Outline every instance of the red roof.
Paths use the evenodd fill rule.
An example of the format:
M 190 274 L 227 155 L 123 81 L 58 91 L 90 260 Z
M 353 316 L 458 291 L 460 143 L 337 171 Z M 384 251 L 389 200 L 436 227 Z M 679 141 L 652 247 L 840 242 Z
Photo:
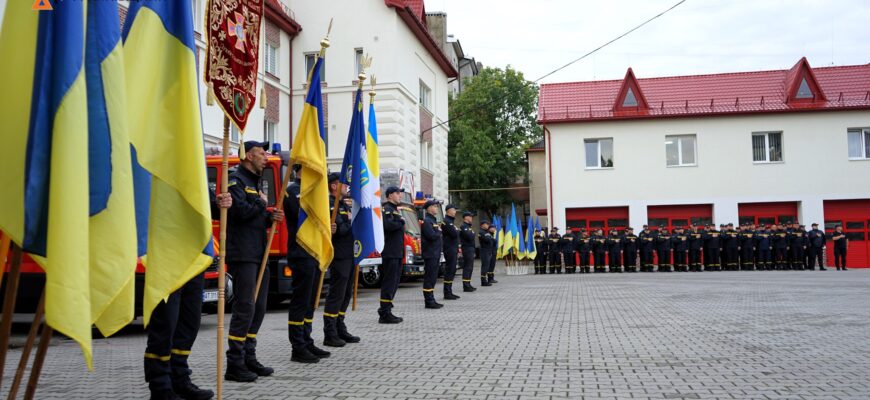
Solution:
M 301 25 L 296 22 L 291 15 L 288 8 L 285 8 L 285 6 L 277 0 L 265 0 L 265 13 L 266 17 L 280 28 L 292 36 L 294 36 L 302 30 Z
M 619 96 L 625 96 L 624 81 L 633 78 L 633 74 L 627 72 L 625 80 L 616 80 L 546 84 L 540 86 L 538 117 L 540 123 L 574 122 L 646 118 L 666 118 L 730 114 L 749 114 L 777 112 L 847 110 L 852 109 L 870 109 L 870 64 L 834 67 L 810 68 L 805 59 L 801 59 L 792 69 L 782 70 L 637 79 L 637 85 L 648 105 L 631 111 L 616 110 L 615 104 L 623 104 Z M 797 91 L 804 78 L 813 94 L 811 98 L 796 98 Z
M 451 62 L 431 35 L 428 30 L 424 13 L 425 13 L 424 0 L 384 0 L 387 7 L 394 7 L 397 13 L 420 42 L 427 50 L 450 79 L 458 76 L 458 72 Z

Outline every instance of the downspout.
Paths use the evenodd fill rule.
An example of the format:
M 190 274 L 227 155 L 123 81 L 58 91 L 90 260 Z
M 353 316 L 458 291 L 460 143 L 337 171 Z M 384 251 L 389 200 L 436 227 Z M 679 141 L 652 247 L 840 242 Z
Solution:
M 293 41 L 296 35 L 295 34 L 290 36 L 289 47 L 290 47 L 289 56 L 289 65 L 290 69 L 289 74 L 289 102 L 288 106 L 289 112 L 289 121 L 288 126 L 289 136 L 288 147 L 287 151 L 290 151 L 292 149 L 293 141 L 293 123 L 292 119 L 293 113 L 293 49 Z

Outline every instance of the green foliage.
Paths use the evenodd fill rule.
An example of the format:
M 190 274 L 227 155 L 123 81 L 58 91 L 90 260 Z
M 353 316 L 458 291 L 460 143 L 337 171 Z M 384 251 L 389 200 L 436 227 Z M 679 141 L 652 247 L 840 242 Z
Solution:
M 524 149 L 542 138 L 542 131 L 536 120 L 538 87 L 535 83 L 525 80 L 522 73 L 509 67 L 503 70 L 498 68 L 484 68 L 479 75 L 463 83 L 463 92 L 450 102 L 449 112 L 451 117 L 448 148 L 449 184 L 451 189 L 471 189 L 504 188 L 518 181 L 527 182 L 527 173 Z M 459 197 L 464 208 L 487 212 L 490 216 L 502 206 L 512 201 L 506 190 L 461 192 Z

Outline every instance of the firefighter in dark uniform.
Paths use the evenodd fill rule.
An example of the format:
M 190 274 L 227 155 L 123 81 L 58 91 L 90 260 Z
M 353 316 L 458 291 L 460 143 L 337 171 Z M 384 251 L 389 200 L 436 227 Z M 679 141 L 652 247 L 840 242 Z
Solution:
M 427 200 L 423 208 L 425 213 L 421 231 L 422 241 L 422 250 L 424 261 L 424 269 L 423 286 L 424 304 L 427 309 L 438 309 L 443 307 L 443 305 L 435 301 L 434 292 L 434 287 L 436 283 L 439 270 L 441 253 L 443 247 L 441 226 L 437 221 L 435 216 L 440 205 L 438 201 L 434 200 Z
M 739 242 L 741 258 L 741 269 L 744 270 L 750 271 L 754 270 L 755 238 L 754 240 L 755 232 L 749 225 L 745 225 L 740 233 L 739 238 Z
M 675 229 L 675 232 L 672 238 L 673 260 L 675 267 L 675 271 L 682 272 L 688 272 L 687 255 L 688 257 L 688 238 L 681 225 Z
M 843 232 L 843 229 L 841 225 L 836 225 L 834 234 L 832 232 L 832 239 L 834 243 L 834 251 L 835 265 L 838 270 L 847 270 L 846 263 L 846 258 L 848 246 L 848 239 Z
M 565 273 L 576 273 L 576 237 L 570 227 L 563 236 L 560 243 L 562 257 L 565 263 Z
M 774 264 L 774 268 L 777 270 L 783 270 L 787 269 L 788 239 L 788 232 L 784 229 L 774 224 L 773 229 L 773 234 Z
M 797 224 L 797 228 L 793 230 L 790 241 L 791 255 L 791 263 L 792 269 L 798 270 L 802 270 L 806 268 L 805 261 L 806 243 L 807 239 L 805 227 L 802 225 Z
M 640 271 L 643 272 L 653 272 L 654 268 L 654 253 L 657 239 L 655 233 L 651 231 L 647 225 L 643 225 L 643 231 L 639 234 L 640 248 L 640 264 L 641 262 Z
M 549 245 L 549 274 L 561 273 L 562 269 L 562 258 L 560 242 L 561 240 L 561 235 L 559 235 L 557 227 L 553 227 L 548 237 Z
M 382 278 L 378 311 L 380 324 L 392 324 L 401 323 L 403 319 L 393 314 L 394 298 L 400 282 L 403 269 L 403 261 L 405 257 L 404 238 L 405 233 L 404 228 L 406 222 L 398 209 L 404 190 L 393 186 L 386 188 L 385 194 L 388 201 L 382 204 L 384 235 L 384 247 L 381 253 L 382 261 L 381 270 Z
M 268 197 L 262 192 L 261 175 L 267 163 L 267 153 L 268 143 L 249 141 L 244 143 L 246 155 L 235 172 L 229 174 L 228 191 L 233 198 L 232 205 L 228 210 L 227 244 L 226 248 L 228 271 L 233 277 L 235 300 L 228 334 L 227 367 L 225 377 L 228 381 L 249 382 L 256 380 L 258 376 L 269 376 L 275 371 L 271 368 L 265 367 L 256 360 L 256 336 L 265 315 L 269 283 L 267 269 L 254 304 L 254 292 L 262 258 L 266 250 L 267 232 L 273 221 L 283 221 L 284 212 L 268 207 Z
M 690 271 L 695 272 L 702 272 L 701 251 L 703 247 L 703 235 L 696 225 L 690 225 L 691 231 L 687 233 L 688 247 L 688 263 Z
M 729 223 L 726 227 L 726 229 L 723 233 L 723 246 L 725 254 L 723 258 L 724 260 L 724 270 L 734 271 L 738 270 L 739 240 L 739 233 L 734 228 L 733 224 Z
M 667 228 L 661 227 L 660 226 L 659 233 L 656 238 L 656 247 L 658 263 L 658 272 L 672 272 L 671 256 L 672 240 Z
M 706 266 L 705 270 L 710 271 L 721 271 L 720 259 L 720 254 L 722 242 L 721 233 L 715 229 L 715 225 L 711 224 L 704 239 L 706 248 L 704 254 L 704 259 Z
M 474 214 L 467 211 L 463 213 L 463 222 L 460 228 L 459 237 L 462 250 L 462 257 L 463 261 L 462 268 L 462 272 L 463 292 L 473 292 L 477 289 L 471 285 L 475 255 L 475 234 L 471 224 Z
M 147 328 L 148 333 L 144 364 L 145 376 L 151 395 L 151 399 L 188 399 L 207 400 L 215 396 L 211 390 L 201 389 L 191 382 L 190 376 L 192 372 L 188 364 L 188 357 L 200 327 L 204 280 L 201 273 L 189 281 L 156 306 L 152 313 L 150 323 Z M 217 195 L 210 190 L 211 215 L 213 220 L 219 219 L 220 208 L 231 208 L 232 198 L 228 192 Z
M 807 247 L 809 255 L 808 256 L 808 270 L 814 270 L 816 261 L 818 261 L 820 271 L 826 270 L 823 259 L 823 255 L 826 248 L 826 238 L 824 232 L 818 229 L 818 224 L 816 222 L 811 225 L 812 229 L 808 234 L 808 243 Z
M 452 286 L 457 267 L 459 243 L 459 232 L 455 225 L 456 207 L 452 204 L 448 204 L 445 208 L 445 215 L 441 227 L 443 238 L 443 252 L 445 260 L 445 266 L 443 278 L 443 294 L 445 300 L 455 300 L 461 298 L 453 293 Z
M 295 179 L 288 187 L 284 202 L 284 209 L 288 215 L 285 220 L 288 233 L 288 265 L 292 270 L 291 295 L 288 310 L 288 338 L 292 346 L 291 361 L 303 363 L 317 363 L 319 359 L 329 357 L 331 353 L 315 346 L 311 335 L 313 328 L 314 301 L 318 287 L 321 272 L 318 260 L 311 256 L 296 240 L 299 225 L 300 203 L 300 166 L 294 166 Z M 337 224 L 331 224 L 331 231 L 333 235 L 337 230 Z M 268 287 L 265 281 L 264 276 L 264 287 Z
M 606 241 L 607 248 L 608 252 L 609 270 L 610 273 L 622 273 L 622 256 L 623 246 L 621 237 L 616 229 L 611 229 L 610 234 Z
M 592 250 L 594 262 L 594 273 L 600 273 L 605 272 L 605 268 L 607 245 L 607 238 L 603 235 L 603 231 L 601 229 L 597 229 L 591 239 L 592 243 Z
M 639 239 L 633 232 L 633 227 L 627 227 L 623 240 L 623 262 L 626 272 L 637 272 L 637 259 Z
M 487 273 L 487 278 L 489 285 L 494 284 L 499 282 L 495 279 L 495 275 L 494 273 L 496 264 L 497 256 L 497 234 L 495 226 L 490 225 L 489 230 L 490 234 L 493 239 L 493 245 L 490 251 L 491 256 L 489 261 L 489 265 Z
M 534 234 L 534 238 L 535 246 L 537 252 L 534 261 L 534 274 L 541 274 L 545 273 L 547 254 L 547 246 L 548 242 L 542 233 L 540 229 L 535 229 Z
M 755 243 L 757 253 L 756 268 L 766 270 L 772 270 L 773 266 L 772 259 L 772 249 L 773 239 L 772 237 L 773 233 L 767 225 L 757 232 L 755 238 L 756 238 Z
M 332 242 L 334 250 L 334 257 L 329 267 L 330 275 L 329 291 L 326 297 L 325 306 L 323 313 L 324 327 L 324 345 L 332 347 L 342 347 L 347 343 L 358 343 L 360 338 L 349 333 L 344 322 L 346 312 L 352 298 L 354 285 L 358 282 L 351 281 L 354 275 L 354 239 L 351 227 L 351 207 L 344 201 L 340 201 L 335 221 L 335 230 L 332 235 Z M 335 202 L 335 197 L 343 195 L 338 173 L 329 173 L 330 205 L 330 214 L 332 214 Z
M 577 244 L 577 248 L 579 253 L 581 273 L 590 273 L 591 269 L 591 260 L 590 255 L 592 247 L 592 241 L 585 229 L 583 229 L 580 237 Z
M 480 222 L 480 229 L 478 233 L 478 238 L 480 251 L 481 267 L 481 286 L 492 286 L 489 281 L 487 272 L 492 258 L 494 257 L 494 253 L 496 246 L 495 237 L 489 232 L 490 225 L 488 221 L 484 220 Z

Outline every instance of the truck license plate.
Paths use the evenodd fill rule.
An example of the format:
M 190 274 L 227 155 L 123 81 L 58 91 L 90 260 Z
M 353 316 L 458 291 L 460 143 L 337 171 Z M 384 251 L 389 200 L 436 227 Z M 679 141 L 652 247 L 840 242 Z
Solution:
M 217 290 L 211 290 L 207 291 L 203 291 L 203 302 L 217 302 L 218 300 L 218 294 Z

